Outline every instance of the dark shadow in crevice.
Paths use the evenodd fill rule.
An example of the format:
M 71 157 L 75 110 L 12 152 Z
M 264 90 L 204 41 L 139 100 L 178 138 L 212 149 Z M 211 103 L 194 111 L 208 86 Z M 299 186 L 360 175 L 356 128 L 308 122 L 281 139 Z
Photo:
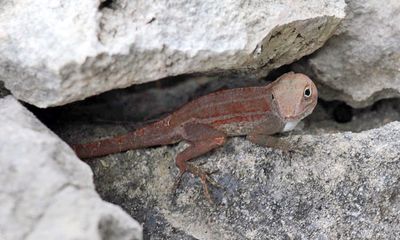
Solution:
M 0 98 L 2 98 L 6 96 L 12 94 L 5 88 L 4 84 L 5 83 L 0 80 Z
M 53 107 L 45 109 L 37 108 L 26 103 L 26 105 L 44 124 L 57 133 L 62 132 L 63 127 L 71 125 L 78 125 L 81 123 L 87 125 L 123 125 L 130 129 L 158 119 L 176 110 L 186 103 L 203 95 L 220 90 L 241 87 L 266 85 L 267 80 L 251 77 L 226 73 L 218 75 L 190 74 L 165 78 L 161 80 L 133 86 L 123 89 L 117 89 L 73 103 L 58 107 Z
M 114 9 L 115 0 L 106 0 L 104 1 L 103 1 L 100 3 L 98 8 L 100 11 L 104 9 L 105 8 Z
M 377 102 L 371 106 L 363 108 L 353 108 L 341 101 L 325 101 L 320 98 L 317 108 L 311 116 L 305 120 L 309 123 L 311 129 L 318 130 L 340 132 L 344 131 L 359 132 L 380 127 L 388 123 L 395 121 L 400 121 L 400 99 L 393 98 L 395 99 L 384 99 Z
M 353 110 L 350 106 L 345 103 L 340 103 L 333 109 L 333 113 L 332 116 L 335 121 L 339 123 L 347 123 L 351 121 L 353 116 Z

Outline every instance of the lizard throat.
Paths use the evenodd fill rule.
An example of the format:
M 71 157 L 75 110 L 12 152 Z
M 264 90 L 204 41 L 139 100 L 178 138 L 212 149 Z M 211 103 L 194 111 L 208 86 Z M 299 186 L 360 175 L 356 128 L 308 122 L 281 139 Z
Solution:
M 286 122 L 286 123 L 282 131 L 283 132 L 285 132 L 293 130 L 297 125 L 300 121 L 301 120 L 292 120 L 294 121 L 290 121 Z

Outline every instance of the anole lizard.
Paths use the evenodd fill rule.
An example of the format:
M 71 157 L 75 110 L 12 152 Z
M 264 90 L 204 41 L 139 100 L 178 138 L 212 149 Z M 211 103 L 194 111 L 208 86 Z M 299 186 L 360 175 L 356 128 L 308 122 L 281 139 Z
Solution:
M 93 142 L 74 145 L 72 147 L 80 158 L 92 158 L 139 148 L 162 145 L 173 144 L 183 140 L 191 145 L 176 155 L 175 163 L 179 169 L 176 186 L 185 172 L 190 172 L 196 176 L 200 177 L 207 199 L 212 201 L 208 190 L 207 181 L 213 183 L 212 179 L 198 167 L 187 163 L 190 160 L 206 153 L 224 144 L 228 136 L 237 136 L 246 135 L 250 141 L 261 145 L 276 146 L 277 138 L 270 135 L 292 130 L 298 122 L 311 113 L 317 104 L 318 93 L 315 84 L 305 75 L 291 72 L 281 76 L 275 81 L 265 86 L 240 88 L 219 91 L 199 98 L 188 103 L 175 112 L 161 120 L 129 133 Z

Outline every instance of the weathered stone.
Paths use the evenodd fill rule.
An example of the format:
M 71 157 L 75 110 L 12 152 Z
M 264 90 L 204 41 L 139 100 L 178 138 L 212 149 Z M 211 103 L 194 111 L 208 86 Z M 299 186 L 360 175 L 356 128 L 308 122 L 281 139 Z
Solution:
M 40 107 L 59 105 L 85 98 L 111 89 L 122 88 L 134 84 L 157 80 L 164 77 L 197 72 L 208 73 L 219 71 L 231 71 L 259 75 L 264 75 L 272 69 L 291 62 L 318 49 L 329 38 L 344 15 L 345 1 L 330 0 L 294 1 L 285 0 L 275 1 L 170 1 L 133 1 L 121 0 L 100 2 L 96 0 L 83 1 L 39 1 L 25 0 L 16 2 L 8 0 L 3 3 L 0 9 L 0 74 L 6 85 L 17 98 Z
M 321 88 L 320 97 L 329 100 L 343 100 L 354 107 L 362 107 L 370 105 L 380 99 L 395 97 L 400 97 L 400 47 L 399 43 L 400 33 L 400 16 L 398 13 L 400 10 L 400 1 L 387 1 L 383 2 L 378 0 L 357 0 L 353 1 L 348 1 L 348 13 L 339 30 L 339 34 L 331 38 L 323 48 L 306 61 L 305 67 L 310 74 L 325 87 Z
M 102 201 L 94 189 L 91 169 L 76 157 L 71 149 L 37 120 L 34 116 L 12 97 L 0 98 L 0 183 L 1 187 L 0 196 L 0 238 L 9 240 L 16 239 L 141 239 L 141 226 L 118 207 L 106 202 Z

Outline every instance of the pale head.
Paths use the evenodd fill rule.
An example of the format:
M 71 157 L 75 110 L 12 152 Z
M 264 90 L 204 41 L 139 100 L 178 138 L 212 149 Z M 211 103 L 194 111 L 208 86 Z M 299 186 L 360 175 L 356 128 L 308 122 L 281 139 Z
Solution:
M 284 122 L 298 121 L 302 119 L 311 113 L 314 109 L 317 103 L 318 94 L 317 89 L 315 85 L 310 78 L 303 74 L 290 72 L 283 75 L 271 84 L 271 106 L 279 116 Z

